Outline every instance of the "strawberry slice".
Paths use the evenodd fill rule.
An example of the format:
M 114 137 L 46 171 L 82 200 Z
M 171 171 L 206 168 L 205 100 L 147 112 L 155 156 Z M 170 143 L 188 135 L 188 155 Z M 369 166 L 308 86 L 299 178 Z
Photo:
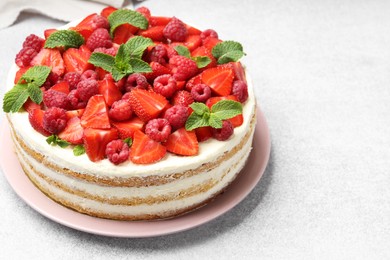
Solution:
M 239 102 L 236 96 L 232 95 L 227 95 L 229 96 L 219 97 L 213 97 L 209 98 L 206 102 L 206 105 L 210 108 L 216 103 L 222 100 L 231 100 Z M 233 125 L 235 127 L 242 125 L 243 121 L 243 115 L 241 114 L 229 119 L 228 119 Z
M 85 128 L 110 129 L 110 123 L 107 108 L 103 95 L 95 95 L 90 98 L 85 109 L 84 113 L 82 114 L 81 121 L 81 125 Z
M 69 120 L 74 117 L 79 117 L 80 119 L 83 113 L 84 113 L 85 109 L 77 109 L 73 110 L 70 110 L 66 111 L 66 113 L 68 120 Z
M 17 84 L 18 83 L 20 79 L 27 70 L 31 68 L 31 66 L 29 66 L 21 68 L 16 72 L 14 80 L 14 84 Z M 21 83 L 26 83 L 24 79 Z
M 81 45 L 79 49 L 74 48 L 70 48 L 63 53 L 63 57 L 65 65 L 67 72 L 77 72 L 81 74 L 85 71 L 89 69 L 93 69 L 93 65 L 89 63 L 88 64 L 89 57 L 90 59 L 91 51 L 85 45 Z
M 151 16 L 149 19 L 149 24 L 151 27 L 156 26 L 165 26 L 170 22 L 172 18 L 171 17 L 155 16 Z
M 217 62 L 215 58 L 212 54 L 211 51 L 204 46 L 201 46 L 195 49 L 195 50 L 191 52 L 191 56 L 193 57 L 204 56 L 208 57 L 211 61 L 206 67 L 202 68 L 204 70 L 209 68 L 216 67 L 217 66 Z
M 247 83 L 245 73 L 245 71 L 241 63 L 242 62 L 230 62 L 225 64 L 219 65 L 217 66 L 222 67 L 231 68 L 234 72 L 234 79 L 237 80 L 241 80 Z
M 65 70 L 64 62 L 61 56 L 61 54 L 59 50 L 55 49 L 50 49 L 42 48 L 38 54 L 34 57 L 30 64 L 33 66 L 38 65 L 42 65 L 47 66 L 52 68 L 52 72 L 60 76 L 64 74 Z
M 67 121 L 67 124 L 63 131 L 62 131 L 58 134 L 59 138 L 68 142 L 72 144 L 82 144 L 83 142 L 83 136 L 84 130 L 81 125 L 81 121 L 79 117 L 75 116 L 76 117 L 73 117 Z
M 122 98 L 122 94 L 112 78 L 113 77 L 106 77 L 106 78 L 98 82 L 99 84 L 99 93 L 102 94 L 107 105 L 110 106 L 116 101 L 121 99 Z
M 145 134 L 140 131 L 135 131 L 133 139 L 133 143 L 131 147 L 129 157 L 132 162 L 138 164 L 148 164 L 156 162 L 160 160 L 165 156 L 166 152 L 166 148 L 162 144 L 151 139 Z
M 153 40 L 154 41 L 162 41 L 164 40 L 164 36 L 163 31 L 165 27 L 166 26 L 153 26 L 155 27 L 151 27 L 145 30 L 141 30 L 139 33 L 141 36 L 149 38 Z
M 203 46 L 204 46 L 211 51 L 215 45 L 223 41 L 217 38 L 212 37 L 208 37 L 206 38 L 201 42 L 203 42 Z
M 134 132 L 138 130 L 142 130 L 145 123 L 140 119 L 137 117 L 135 117 L 127 121 L 115 122 L 113 121 L 112 123 L 113 127 L 117 129 L 119 134 L 120 139 L 133 138 Z
M 188 35 L 199 35 L 201 34 L 201 30 L 198 29 L 190 25 L 186 24 L 187 31 Z
M 195 129 L 194 131 L 195 131 L 198 142 L 202 142 L 207 140 L 211 138 L 212 136 L 212 128 L 208 126 L 204 127 L 200 127 Z
M 112 13 L 118 9 L 112 6 L 108 6 L 104 8 L 103 8 L 100 14 L 102 16 L 106 18 Z
M 45 136 L 49 136 L 52 134 L 50 133 L 44 129 L 43 124 L 43 117 L 45 112 L 39 108 L 35 109 L 34 109 L 29 112 L 28 118 L 31 125 L 35 130 Z
M 200 35 L 188 35 L 185 40 L 184 43 L 185 46 L 191 51 L 192 51 L 201 46 L 202 42 Z
M 117 44 L 122 44 L 127 42 L 139 29 L 136 27 L 132 25 L 126 23 L 119 26 L 115 29 L 114 34 L 113 42 Z
M 153 61 L 149 63 L 153 72 L 147 73 L 142 74 L 147 78 L 148 81 L 152 81 L 157 77 L 166 74 L 171 74 L 171 70 L 168 68 L 157 62 Z
M 170 134 L 167 140 L 164 144 L 167 150 L 175 154 L 180 155 L 190 156 L 198 154 L 199 148 L 197 137 L 195 133 L 195 131 L 188 131 L 183 127 Z
M 131 91 L 128 98 L 132 108 L 135 113 L 139 118 L 145 122 L 155 118 L 159 115 L 161 111 L 163 111 L 165 107 L 168 103 L 168 100 L 163 96 L 159 94 L 152 91 L 148 91 L 143 89 L 136 88 Z
M 216 68 L 211 68 L 206 70 L 202 72 L 202 82 L 210 87 L 214 93 L 220 96 L 224 96 L 229 95 L 231 94 L 232 86 L 232 84 L 234 76 L 233 70 L 229 68 L 219 67 L 214 67 Z
M 190 92 L 191 92 L 192 89 L 195 85 L 203 83 L 202 82 L 201 74 L 199 74 L 195 76 L 188 80 L 185 86 L 185 89 Z
M 55 29 L 47 29 L 44 31 L 44 36 L 46 40 L 52 33 L 53 33 L 59 30 Z
M 78 32 L 84 37 L 85 41 L 87 41 L 89 37 L 93 32 L 96 28 L 95 23 L 96 17 L 99 15 L 95 13 L 93 13 L 83 19 L 79 24 L 74 27 L 71 27 L 70 29 Z
M 55 90 L 59 92 L 61 92 L 65 94 L 69 94 L 70 90 L 70 89 L 69 85 L 67 81 L 63 81 L 61 82 L 60 82 L 52 86 L 50 89 Z
M 83 141 L 86 153 L 90 160 L 94 162 L 99 161 L 105 158 L 105 150 L 107 145 L 110 141 L 118 139 L 118 131 L 114 128 L 108 129 L 102 130 L 104 129 L 98 129 L 89 128 L 85 129 L 84 128 Z
M 34 103 L 29 97 L 23 105 L 23 108 L 28 112 L 30 112 L 35 109 L 40 109 L 43 107 L 39 104 Z

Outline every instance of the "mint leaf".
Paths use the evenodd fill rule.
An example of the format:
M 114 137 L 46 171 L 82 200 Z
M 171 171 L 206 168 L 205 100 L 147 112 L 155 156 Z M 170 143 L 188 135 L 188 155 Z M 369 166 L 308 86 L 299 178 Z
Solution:
M 130 39 L 125 43 L 125 47 L 130 56 L 130 57 L 135 58 L 142 59 L 142 56 L 145 50 L 150 46 L 154 45 L 154 43 L 150 38 L 146 38 L 141 36 L 135 36 Z
M 3 111 L 7 113 L 12 112 L 17 112 L 21 108 L 28 98 L 29 96 L 26 84 L 17 84 L 10 90 L 4 95 L 3 104 Z
M 56 135 L 53 135 L 49 136 L 46 140 L 47 143 L 51 145 L 57 145 L 61 147 L 62 148 L 64 148 L 70 145 L 70 143 L 66 141 L 61 139 Z
M 121 9 L 115 11 L 108 16 L 108 20 L 110 24 L 110 33 L 112 36 L 114 32 L 117 27 L 123 24 L 127 23 L 141 29 L 147 29 L 149 24 L 147 19 L 141 14 L 138 12 L 131 10 L 125 9 Z
M 188 48 L 182 45 L 178 45 L 175 47 L 174 48 L 180 56 L 183 56 L 191 59 L 191 54 Z
M 123 140 L 126 144 L 128 144 L 129 147 L 131 147 L 133 142 L 132 138 L 129 137 Z
M 212 50 L 212 54 L 217 60 L 218 64 L 222 64 L 227 63 L 233 61 L 237 61 L 246 54 L 243 52 L 243 48 L 241 44 L 237 42 L 233 41 L 223 41 L 214 46 Z
M 197 115 L 199 114 L 193 112 L 187 119 L 185 126 L 186 130 L 190 131 L 200 127 L 209 126 L 209 118 L 208 114 L 201 115 Z
M 97 67 L 103 68 L 105 70 L 109 72 L 111 72 L 113 67 L 115 66 L 115 59 L 113 56 L 106 54 L 97 52 L 93 52 L 95 53 L 92 53 L 88 61 L 90 63 Z
M 203 103 L 199 102 L 193 102 L 190 106 L 194 111 L 197 114 L 201 116 L 206 113 L 210 113 L 210 111 L 208 107 Z
M 85 153 L 85 149 L 83 145 L 76 145 L 73 149 L 73 153 L 75 156 L 79 156 Z
M 216 116 L 222 120 L 224 120 L 232 118 L 237 115 L 242 114 L 242 104 L 239 102 L 231 100 L 222 100 L 214 104 L 211 108 L 211 113 Z
M 33 66 L 24 73 L 21 77 L 18 83 L 20 83 L 24 80 L 28 83 L 34 84 L 37 88 L 38 87 L 42 86 L 45 82 L 47 78 L 51 71 L 50 67 L 46 66 Z
M 125 49 L 125 47 L 122 43 L 119 48 L 115 57 L 115 67 L 120 71 L 126 74 L 132 72 L 132 68 L 130 64 L 129 65 L 130 59 L 130 55 Z
M 129 64 L 130 62 L 131 68 L 132 66 L 133 73 L 144 73 L 153 72 L 153 71 L 148 63 L 140 59 L 135 58 L 131 58 Z
M 84 43 L 84 39 L 82 35 L 79 33 L 75 31 L 71 30 L 60 30 L 53 33 L 46 39 L 44 47 L 46 48 L 50 48 L 63 47 L 67 49 L 68 48 L 78 48 Z
M 33 84 L 28 84 L 27 86 L 27 90 L 28 94 L 32 101 L 36 103 L 36 104 L 40 104 L 42 102 L 43 98 L 42 90 L 38 87 Z
M 215 114 L 210 114 L 209 124 L 211 127 L 219 129 L 222 128 L 223 122 L 221 118 L 220 118 Z
M 209 57 L 205 56 L 197 56 L 192 58 L 196 63 L 198 68 L 203 68 L 207 66 L 207 65 L 211 63 L 211 59 Z

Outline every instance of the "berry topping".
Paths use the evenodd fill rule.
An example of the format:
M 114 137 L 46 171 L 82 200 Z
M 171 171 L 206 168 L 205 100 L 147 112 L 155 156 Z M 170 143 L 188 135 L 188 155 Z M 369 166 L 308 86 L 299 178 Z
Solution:
M 40 52 L 34 57 L 30 64 L 31 65 L 42 65 L 47 66 L 52 68 L 52 72 L 58 75 L 63 75 L 65 71 L 64 61 L 59 50 L 55 49 L 50 49 L 42 48 Z
M 16 56 L 15 59 L 15 63 L 21 68 L 29 66 L 31 62 L 38 53 L 34 48 L 28 47 L 23 47 Z
M 151 14 L 150 10 L 146 7 L 142 6 L 143 7 L 139 7 L 135 10 L 138 12 L 142 14 L 145 18 L 149 20 L 150 16 L 151 18 Z
M 163 96 L 157 93 L 149 91 L 142 89 L 136 89 L 138 88 L 132 90 L 129 94 L 128 98 L 131 104 L 132 109 L 137 116 L 142 120 L 146 122 L 157 117 L 165 107 L 168 103 L 167 99 Z
M 202 31 L 200 35 L 201 39 L 204 40 L 209 37 L 211 38 L 215 38 L 218 39 L 218 34 L 215 30 L 211 29 L 207 29 L 203 31 Z
M 185 56 L 176 55 L 169 59 L 169 64 L 171 67 L 172 73 L 176 80 L 180 81 L 187 80 L 192 77 L 198 72 L 198 68 L 196 64 L 196 62 L 189 58 L 183 57 Z
M 100 129 L 86 128 L 84 130 L 83 141 L 86 153 L 90 160 L 94 162 L 99 161 L 104 159 L 106 154 L 106 148 L 107 144 L 114 140 L 118 139 L 118 133 L 115 128 L 107 129 Z
M 140 131 L 136 131 L 134 134 L 132 148 L 131 146 L 129 158 L 132 162 L 138 164 L 148 164 L 156 162 L 160 160 L 165 156 L 166 152 L 166 148 L 162 144 L 151 139 L 147 135 Z
M 98 82 L 99 88 L 99 93 L 103 95 L 105 101 L 108 106 L 112 106 L 114 102 L 119 100 L 122 98 L 122 94 L 118 87 L 115 83 L 112 77 L 107 77 L 102 80 Z
M 111 122 L 113 126 L 114 127 L 118 130 L 119 134 L 120 139 L 133 138 L 134 132 L 138 130 L 142 130 L 144 126 L 145 123 L 137 117 L 133 117 L 132 119 L 126 121 L 116 122 L 115 121 Z
M 202 76 L 202 82 L 210 87 L 214 93 L 220 96 L 226 96 L 231 94 L 232 84 L 234 76 L 233 70 L 229 68 L 219 67 L 214 67 L 216 68 L 211 68 L 206 70 L 201 74 Z
M 171 133 L 171 127 L 167 119 L 161 118 L 157 118 L 159 119 L 153 119 L 148 122 L 145 127 L 145 134 L 150 138 L 158 142 L 162 142 L 166 140 Z
M 149 57 L 150 61 L 158 62 L 159 63 L 164 65 L 164 64 L 168 63 L 169 57 L 168 59 L 168 54 L 167 50 L 164 45 L 160 44 L 159 44 L 155 46 L 154 46 L 151 51 L 150 50 Z
M 42 49 L 45 40 L 41 38 L 34 34 L 30 34 L 25 40 L 23 43 L 23 48 L 29 47 L 34 49 L 38 52 Z
M 50 88 L 57 83 L 60 82 L 60 77 L 59 75 L 52 72 L 50 72 L 45 82 L 42 86 L 43 87 L 46 89 L 49 89 Z
M 72 144 L 82 144 L 83 142 L 83 134 L 84 130 L 81 125 L 80 123 L 81 121 L 79 117 L 75 116 L 68 119 L 66 126 L 63 131 L 61 131 L 58 135 L 59 138 L 68 142 Z
M 101 47 L 97 47 L 99 48 L 95 48 L 93 52 L 98 52 L 106 54 L 113 56 L 115 56 L 117 53 L 117 48 L 113 47 L 109 48 Z
M 78 94 L 78 93 L 77 89 L 72 89 L 74 90 L 71 90 L 69 94 L 68 94 L 66 98 L 68 101 L 69 107 L 72 109 L 78 109 L 85 108 L 87 103 L 86 101 L 81 100 Z
M 157 77 L 166 74 L 170 74 L 171 72 L 172 71 L 168 68 L 157 62 L 152 61 L 150 64 L 150 66 L 152 70 L 152 72 L 148 73 L 145 74 L 145 76 L 148 80 L 152 81 L 153 80 Z
M 186 39 L 187 35 L 187 29 L 185 24 L 180 20 L 175 17 L 173 17 L 170 22 L 166 25 L 163 31 L 164 36 L 168 39 L 172 41 L 177 41 L 182 42 Z
M 95 30 L 96 29 L 100 28 L 109 29 L 110 25 L 106 17 L 99 15 L 95 15 L 92 20 L 92 26 Z
M 93 96 L 99 93 L 99 89 L 98 82 L 95 80 L 92 79 L 88 80 L 84 80 L 79 82 L 77 86 L 77 90 L 79 98 L 83 101 L 87 101 L 86 102 Z
M 233 83 L 232 90 L 232 94 L 237 97 L 238 101 L 242 103 L 244 103 L 248 98 L 248 89 L 247 85 L 244 81 L 240 80 L 235 80 Z
M 164 115 L 164 117 L 174 129 L 178 129 L 179 128 L 184 127 L 186 121 L 188 117 L 188 110 L 185 106 L 179 105 L 175 105 L 170 108 L 167 109 Z
M 120 139 L 116 139 L 118 140 L 113 140 L 108 143 L 106 147 L 105 153 L 107 157 L 112 163 L 117 165 L 124 162 L 128 160 L 129 156 L 129 145 Z
M 88 102 L 84 112 L 81 118 L 81 125 L 85 128 L 91 128 L 108 129 L 111 127 L 107 110 L 107 107 L 105 103 L 104 98 L 102 95 L 96 95 L 92 97 L 91 97 Z
M 92 66 L 88 61 L 91 55 L 91 52 L 87 46 L 83 45 L 78 49 L 74 48 L 70 48 L 66 50 L 63 54 L 63 58 L 65 65 L 66 68 L 68 72 L 77 72 L 81 74 L 85 71 L 93 68 L 93 64 Z
M 67 72 L 64 76 L 63 80 L 67 82 L 68 82 L 70 90 L 76 89 L 77 87 L 77 85 L 80 81 L 81 77 L 80 73 L 76 72 Z
M 210 87 L 204 84 L 196 84 L 191 90 L 191 94 L 195 102 L 206 102 L 211 96 L 211 91 Z
M 132 112 L 130 103 L 128 100 L 120 99 L 122 100 L 115 101 L 112 105 L 108 112 L 109 117 L 114 120 L 117 121 L 124 121 L 130 119 L 132 116 L 133 112 Z
M 43 118 L 43 128 L 48 132 L 52 134 L 57 134 L 61 132 L 61 131 L 65 129 L 67 123 L 67 119 L 66 110 L 56 107 L 52 107 L 47 109 L 44 113 Z
M 181 91 L 176 92 L 174 96 L 173 97 L 173 102 L 172 100 L 173 105 L 182 105 L 185 107 L 189 107 L 194 101 L 193 97 L 192 97 L 191 93 L 185 90 L 181 90 Z
M 45 112 L 46 111 L 39 109 L 41 108 L 35 108 L 37 109 L 32 109 L 29 113 L 28 118 L 31 125 L 35 130 L 45 136 L 49 136 L 51 133 L 46 130 L 43 125 L 43 119 Z
M 96 71 L 90 69 L 85 71 L 81 74 L 81 78 L 80 79 L 81 81 L 86 80 L 96 80 L 98 79 L 98 75 Z
M 48 90 L 43 93 L 43 101 L 46 106 L 46 107 L 50 108 L 52 107 L 56 107 L 64 109 L 68 109 L 69 107 L 69 101 L 67 98 L 67 94 L 66 94 L 62 92 L 51 89 Z
M 107 29 L 102 28 L 98 28 L 100 29 L 95 30 L 88 39 L 86 43 L 86 46 L 92 51 L 96 49 L 97 48 L 111 48 L 113 43 L 112 42 L 110 35 Z
M 228 139 L 233 134 L 234 130 L 234 128 L 231 122 L 227 120 L 224 120 L 222 124 L 222 128 L 218 129 L 214 128 L 212 129 L 212 133 L 214 138 L 220 141 L 224 141 Z
M 169 136 L 167 141 L 164 144 L 167 150 L 175 154 L 187 156 L 190 156 L 198 154 L 199 148 L 199 146 L 196 135 L 194 131 L 188 131 L 184 128 L 180 128 L 174 132 Z
M 147 89 L 149 85 L 145 76 L 141 74 L 137 73 L 135 73 L 130 75 L 129 75 L 126 81 L 125 86 L 125 90 L 126 92 L 130 92 L 132 89 L 137 88 L 143 89 Z
M 170 98 L 175 92 L 177 87 L 177 83 L 175 78 L 169 74 L 165 74 L 158 77 L 154 80 L 154 82 L 153 86 L 155 91 L 160 94 L 167 98 Z

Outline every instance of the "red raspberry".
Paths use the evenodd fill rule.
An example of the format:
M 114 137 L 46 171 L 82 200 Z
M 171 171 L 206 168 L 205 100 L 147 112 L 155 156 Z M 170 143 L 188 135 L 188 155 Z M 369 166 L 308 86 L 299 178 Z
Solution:
M 107 29 L 102 28 L 98 28 L 91 34 L 86 43 L 86 46 L 92 51 L 93 51 L 97 48 L 103 47 L 104 48 L 111 48 L 113 44 L 109 33 Z
M 80 99 L 81 100 L 86 102 L 88 101 L 90 97 L 99 93 L 99 88 L 98 83 L 96 80 L 92 79 L 87 79 L 89 80 L 83 80 L 78 83 L 77 88 L 78 95 Z
M 77 84 L 80 82 L 81 78 L 81 74 L 77 72 L 69 72 L 64 75 L 64 81 L 66 81 L 69 85 L 70 90 L 76 89 L 77 88 Z
M 107 18 L 104 17 L 100 15 L 96 15 L 93 19 L 92 24 L 92 26 L 94 30 L 100 28 L 109 29 L 110 25 L 107 19 Z
M 48 76 L 45 82 L 42 86 L 47 90 L 50 89 L 50 88 L 61 80 L 59 75 L 55 73 L 54 73 L 51 71 Z
M 50 108 L 52 107 L 56 107 L 64 109 L 68 109 L 69 107 L 69 101 L 67 98 L 67 94 L 66 94 L 62 92 L 50 89 L 46 91 L 45 91 L 43 95 L 43 101 L 46 106 L 46 107 Z
M 242 103 L 244 103 L 248 98 L 248 89 L 247 85 L 244 81 L 240 80 L 236 80 L 233 82 L 232 89 L 232 94 L 237 97 L 238 101 L 239 101 Z
M 109 117 L 114 120 L 117 121 L 122 121 L 130 119 L 133 113 L 131 107 L 130 103 L 129 101 L 125 99 L 121 99 L 114 102 L 108 112 Z
M 129 156 L 129 147 L 125 142 L 120 139 L 115 140 L 111 141 L 107 144 L 105 151 L 105 153 L 107 157 L 113 164 L 117 165 L 128 160 Z
M 172 73 L 174 77 L 175 77 L 177 81 L 183 81 L 188 79 L 192 77 L 196 74 L 197 74 L 198 70 L 197 64 L 191 59 L 185 57 L 183 56 L 177 55 L 170 58 L 169 63 L 172 68 Z
M 113 47 L 109 48 L 101 47 L 97 47 L 99 48 L 95 48 L 93 52 L 99 52 L 113 56 L 115 56 L 117 53 L 117 48 Z
M 128 76 L 128 77 L 125 84 L 125 92 L 129 92 L 134 88 L 136 88 L 147 89 L 149 85 L 145 76 L 141 74 L 137 73 L 135 73 Z
M 180 20 L 175 17 L 173 17 L 170 22 L 166 25 L 163 31 L 164 37 L 174 42 L 184 42 L 188 34 L 187 31 L 186 25 Z
M 23 43 L 23 48 L 29 47 L 32 48 L 38 52 L 43 48 L 45 40 L 42 38 L 41 38 L 34 34 L 30 34 L 25 40 Z
M 164 45 L 160 44 L 159 44 L 155 46 L 154 46 L 150 52 L 149 57 L 150 61 L 154 61 L 159 63 L 163 65 L 168 63 L 169 57 L 168 59 L 168 54 L 167 50 Z
M 46 110 L 43 116 L 43 128 L 47 131 L 52 134 L 57 134 L 61 132 L 66 126 L 67 122 L 67 119 L 66 110 L 56 107 L 51 107 Z
M 140 13 L 141 13 L 148 21 L 151 16 L 151 13 L 149 9 L 146 7 L 140 7 L 135 10 Z
M 177 87 L 177 83 L 175 79 L 172 75 L 168 74 L 167 74 L 157 77 L 154 81 L 153 86 L 155 91 L 160 94 L 166 97 L 166 98 L 170 98 L 175 92 Z
M 191 94 L 194 99 L 194 101 L 199 102 L 206 102 L 211 96 L 211 88 L 205 84 L 196 84 L 191 90 Z
M 15 58 L 15 62 L 18 66 L 22 68 L 24 67 L 28 67 L 33 59 L 38 53 L 36 50 L 30 47 L 24 47 L 26 48 L 22 48 L 16 56 Z
M 188 117 L 188 110 L 185 106 L 179 105 L 174 105 L 174 106 L 166 110 L 165 115 L 164 113 L 164 118 L 168 120 L 169 123 L 174 129 L 178 129 L 184 126 Z
M 158 142 L 162 142 L 166 140 L 171 133 L 171 126 L 168 121 L 167 119 L 161 118 L 159 118 L 155 119 L 149 120 L 145 127 L 145 134 L 149 136 L 152 139 Z
M 231 122 L 227 120 L 224 120 L 222 126 L 222 128 L 218 129 L 214 128 L 212 129 L 212 133 L 214 138 L 220 141 L 224 141 L 228 139 L 233 134 L 234 130 L 234 128 Z
M 173 105 L 182 105 L 186 107 L 189 107 L 194 101 L 193 97 L 192 97 L 191 93 L 185 90 L 181 90 L 181 91 L 176 92 L 173 97 L 172 101 Z
M 201 39 L 203 40 L 209 37 L 213 38 L 217 38 L 218 40 L 218 35 L 216 31 L 212 29 L 208 29 L 204 31 L 200 34 Z
M 92 70 L 88 70 L 84 71 L 81 75 L 80 81 L 81 79 L 81 81 L 88 80 L 96 80 L 98 79 L 98 75 L 96 71 Z
M 69 94 L 68 94 L 66 98 L 68 101 L 68 102 L 70 109 L 78 109 L 85 108 L 87 103 L 87 101 L 85 101 L 81 100 L 78 94 L 78 93 L 77 89 L 73 89 L 75 90 L 71 90 Z

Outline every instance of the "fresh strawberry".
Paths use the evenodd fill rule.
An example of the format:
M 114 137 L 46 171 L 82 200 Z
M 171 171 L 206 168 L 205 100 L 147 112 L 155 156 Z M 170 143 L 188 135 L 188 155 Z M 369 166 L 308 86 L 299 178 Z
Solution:
M 63 57 L 65 65 L 67 72 L 77 72 L 81 74 L 85 71 L 91 69 L 93 69 L 93 65 L 89 63 L 88 64 L 89 57 L 90 59 L 91 51 L 85 45 L 81 45 L 79 49 L 74 48 L 70 48 L 63 53 Z
M 137 88 L 132 90 L 129 94 L 129 100 L 132 108 L 135 114 L 142 120 L 146 122 L 157 117 L 165 107 L 168 103 L 168 100 L 163 96 L 159 94 L 152 91 L 149 91 L 142 89 Z
M 214 46 L 223 41 L 217 38 L 211 37 L 207 37 L 202 41 L 203 45 L 204 46 L 211 51 L 212 50 Z
M 195 49 L 195 50 L 191 52 L 191 56 L 193 57 L 204 56 L 208 57 L 211 61 L 206 67 L 202 68 L 204 70 L 209 68 L 216 67 L 217 66 L 217 62 L 215 58 L 212 54 L 211 51 L 204 46 L 201 46 Z
M 99 93 L 103 95 L 104 98 L 107 105 L 110 106 L 116 101 L 121 99 L 122 95 L 122 94 L 112 78 L 110 77 L 106 77 L 106 78 L 100 81 L 99 82 Z
M 177 81 L 176 84 L 176 88 L 177 92 L 178 90 L 182 90 L 185 86 L 186 85 L 186 81 Z
M 127 42 L 138 30 L 138 28 L 132 25 L 126 23 L 119 26 L 115 29 L 114 34 L 113 42 L 117 44 L 122 44 Z
M 245 82 L 246 83 L 247 83 L 246 78 L 245 71 L 241 63 L 242 62 L 230 62 L 225 64 L 219 65 L 217 66 L 221 67 L 230 68 L 234 71 L 234 79 L 236 80 L 240 80 Z
M 169 136 L 167 140 L 164 144 L 167 150 L 175 154 L 181 155 L 190 156 L 198 154 L 199 148 L 197 137 L 194 131 L 187 131 L 184 127 L 177 130 L 170 135 Z
M 198 142 L 202 142 L 207 140 L 212 137 L 212 128 L 208 126 L 204 127 L 200 127 L 195 129 L 195 131 Z
M 84 112 L 81 118 L 81 125 L 85 128 L 89 128 L 108 129 L 111 127 L 110 124 L 107 107 L 103 95 L 95 95 L 90 98 L 88 102 Z
M 164 31 L 165 26 L 153 26 L 155 27 L 151 27 L 145 30 L 141 30 L 139 33 L 141 36 L 149 38 L 153 40 L 154 41 L 164 41 L 165 37 L 164 36 L 163 29 Z
M 117 129 L 119 134 L 120 139 L 133 138 L 134 132 L 138 130 L 142 130 L 144 126 L 145 123 L 140 119 L 137 117 L 135 117 L 127 121 L 117 122 L 111 122 L 113 127 Z
M 83 142 L 83 134 L 84 130 L 81 125 L 80 122 L 80 118 L 76 116 L 68 120 L 65 129 L 58 134 L 59 138 L 68 142 L 72 144 L 82 144 Z
M 51 134 L 47 131 L 44 128 L 43 123 L 44 111 L 39 108 L 38 109 L 34 109 L 29 112 L 28 118 L 31 125 L 35 130 L 45 136 L 50 136 Z
M 107 145 L 110 141 L 118 139 L 118 133 L 115 128 L 107 129 L 98 129 L 89 128 L 85 129 L 84 128 L 83 141 L 86 153 L 90 160 L 94 162 L 99 161 L 105 158 L 105 150 Z
M 87 41 L 89 37 L 93 32 L 95 30 L 98 28 L 104 28 L 108 29 L 109 28 L 109 24 L 106 17 L 102 16 L 95 13 L 88 16 L 82 20 L 79 24 L 74 27 L 69 28 L 78 32 L 84 37 L 85 41 Z
M 73 110 L 70 110 L 66 111 L 66 113 L 68 120 L 69 120 L 74 117 L 79 117 L 80 119 L 83 113 L 84 113 L 85 109 L 77 109 Z
M 31 68 L 29 65 L 28 67 L 24 67 L 19 69 L 16 73 L 14 81 L 14 84 L 17 84 L 18 83 L 20 79 L 26 71 L 30 68 Z M 21 83 L 25 83 L 24 79 Z
M 172 104 L 175 105 L 182 105 L 189 108 L 189 115 L 192 111 L 193 110 L 189 107 L 194 101 L 194 100 L 190 92 L 189 92 L 185 90 L 180 90 L 182 91 L 177 91 L 174 95 L 172 99 Z
M 232 84 L 234 76 L 233 70 L 229 68 L 217 67 L 213 68 L 211 68 L 206 70 L 202 72 L 202 82 L 210 87 L 214 93 L 220 96 L 226 96 L 231 94 Z
M 153 72 L 142 74 L 149 80 L 147 81 L 152 81 L 157 77 L 166 74 L 171 74 L 171 70 L 168 68 L 164 66 L 157 62 L 152 61 L 150 64 L 151 68 Z
M 65 72 L 65 68 L 63 59 L 59 50 L 55 49 L 50 49 L 42 48 L 40 52 L 35 56 L 31 63 L 32 66 L 39 65 L 44 65 L 52 68 L 52 72 L 60 76 L 64 74 Z
M 35 109 L 40 109 L 43 107 L 39 104 L 34 103 L 29 97 L 23 105 L 23 108 L 28 112 L 30 112 Z
M 200 84 L 202 83 L 201 74 L 199 74 L 195 76 L 188 80 L 185 86 L 185 89 L 190 92 L 191 92 L 192 89 L 195 85 Z
M 129 157 L 132 162 L 138 164 L 148 164 L 156 162 L 160 160 L 165 156 L 166 152 L 166 148 L 162 144 L 151 139 L 147 135 L 140 131 L 135 131 L 133 138 L 133 143 L 131 147 Z
M 188 35 L 200 35 L 201 33 L 202 32 L 198 29 L 194 27 L 187 24 L 186 25 Z
M 59 30 L 55 29 L 47 29 L 44 31 L 44 36 L 46 40 L 52 33 L 53 33 Z
M 54 85 L 49 89 L 54 90 L 55 90 L 59 92 L 61 92 L 65 94 L 69 94 L 70 90 L 70 88 L 68 82 L 64 81 L 62 81 Z
M 104 8 L 103 8 L 100 14 L 102 16 L 106 18 L 108 18 L 108 16 L 112 13 L 118 9 L 112 6 L 108 6 Z
M 231 100 L 239 102 L 236 96 L 232 95 L 227 95 L 229 96 L 217 97 L 213 97 L 209 98 L 206 102 L 206 105 L 210 108 L 216 103 L 222 100 Z M 243 115 L 241 114 L 229 119 L 228 119 L 233 125 L 235 127 L 242 125 L 243 121 Z
M 151 16 L 149 19 L 149 24 L 151 27 L 156 26 L 163 26 L 167 25 L 170 22 L 172 18 L 170 17 L 155 16 Z
M 200 35 L 188 35 L 185 40 L 184 43 L 185 46 L 191 51 L 195 50 L 197 48 L 202 45 L 202 39 L 201 41 Z

